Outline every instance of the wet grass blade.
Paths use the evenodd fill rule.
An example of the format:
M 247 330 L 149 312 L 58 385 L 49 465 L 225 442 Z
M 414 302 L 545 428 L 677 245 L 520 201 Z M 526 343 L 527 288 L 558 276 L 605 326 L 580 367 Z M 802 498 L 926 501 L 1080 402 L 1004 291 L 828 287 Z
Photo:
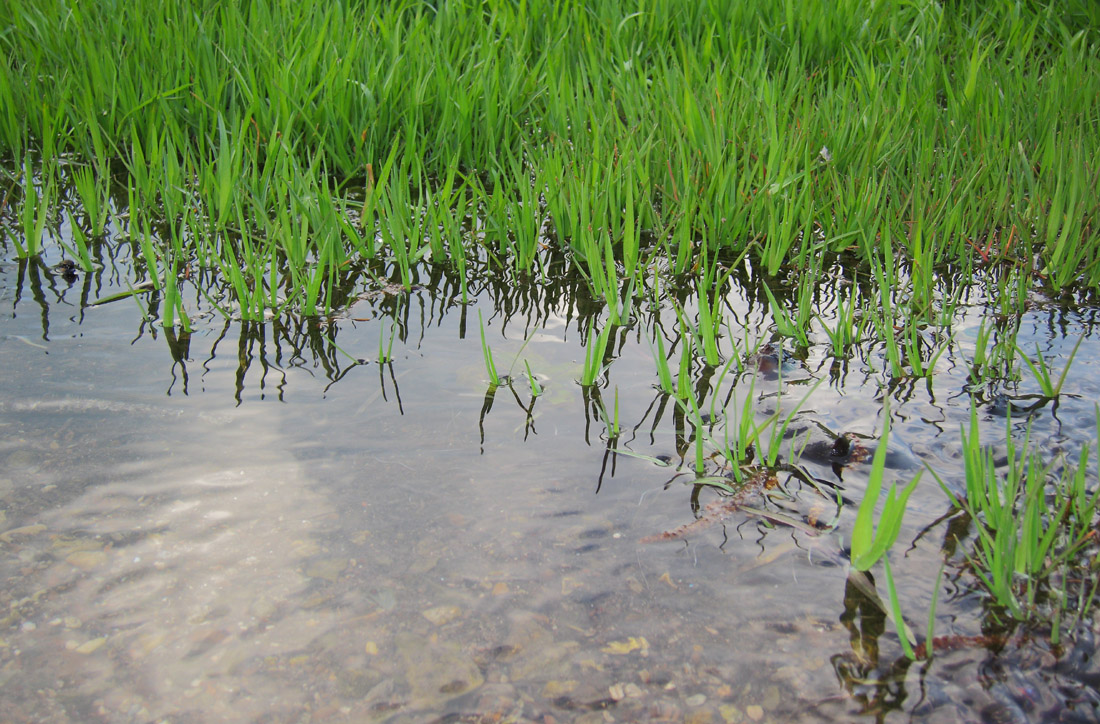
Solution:
M 481 311 L 479 310 L 478 315 L 480 336 L 484 362 L 489 378 L 491 388 L 495 388 L 501 384 L 501 380 L 498 375 L 491 350 L 487 342 L 485 332 L 485 327 Z
M 1017 347 L 1020 357 L 1031 372 L 1034 378 L 1039 385 L 1041 392 L 1046 398 L 1055 399 L 1059 397 L 1063 386 L 1073 361 L 1084 339 L 1083 335 L 1075 345 L 1065 364 L 1061 373 L 1055 383 L 1049 365 L 1036 345 L 1036 361 L 1030 360 L 1023 351 Z
M 605 325 L 602 331 L 597 336 L 593 326 L 589 328 L 588 340 L 585 346 L 585 359 L 580 384 L 585 387 L 593 386 L 606 368 L 605 361 L 607 344 L 613 327 L 610 323 Z
M 867 571 L 892 547 L 898 536 L 908 499 L 921 478 L 921 472 L 912 478 L 899 495 L 896 486 L 892 484 L 876 526 L 874 512 L 884 483 L 886 454 L 889 437 L 889 410 L 885 407 L 883 431 L 873 458 L 866 491 L 860 503 L 851 536 L 851 553 L 852 567 L 860 571 Z

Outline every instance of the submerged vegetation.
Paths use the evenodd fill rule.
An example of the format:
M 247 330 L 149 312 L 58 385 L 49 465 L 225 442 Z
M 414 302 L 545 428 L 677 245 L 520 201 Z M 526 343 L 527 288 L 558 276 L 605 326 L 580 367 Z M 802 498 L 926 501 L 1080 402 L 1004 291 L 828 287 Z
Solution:
M 289 319 L 318 335 L 361 299 L 399 296 L 428 281 L 461 311 L 494 285 L 523 284 L 550 292 L 580 320 L 584 408 L 614 453 L 630 429 L 627 399 L 609 381 L 611 365 L 632 333 L 654 358 L 653 429 L 669 410 L 681 459 L 696 488 L 711 487 L 739 502 L 782 470 L 836 508 L 832 523 L 822 526 L 770 508 L 751 512 L 813 535 L 836 526 L 847 501 L 802 465 L 811 438 L 797 416 L 817 386 L 798 366 L 816 345 L 834 383 L 857 356 L 876 373 L 883 401 L 919 383 L 930 391 L 944 356 L 966 356 L 970 401 L 1029 412 L 1057 406 L 1077 347 L 1056 376 L 1039 349 L 1034 358 L 1015 341 L 1021 315 L 1036 297 L 1095 302 L 1100 266 L 1100 10 L 1091 2 L 883 3 L 729 3 L 497 0 L 478 2 L 43 2 L 0 0 L 0 242 L 29 269 L 66 260 L 90 273 L 123 250 L 135 270 L 127 291 L 84 304 L 148 294 L 166 331 L 186 335 L 200 317 L 218 314 L 250 325 Z M 942 481 L 957 517 L 975 523 L 968 566 L 1001 618 L 1048 626 L 1057 640 L 1064 617 L 1083 618 L 1095 601 L 1097 495 L 1087 442 L 1075 466 L 1011 444 L 1003 476 L 973 425 L 964 436 L 965 487 Z M 883 562 L 902 647 L 913 656 L 887 559 L 919 472 L 873 516 L 887 469 L 889 412 L 887 405 L 851 537 L 851 566 L 857 573 Z M 487 379 L 482 424 L 499 390 L 511 392 L 533 428 L 535 402 L 547 396 L 538 365 L 517 353 L 506 375 L 497 370 L 487 315 L 476 318 Z M 393 370 L 394 344 L 408 332 L 395 300 L 382 317 L 376 362 Z M 754 289 L 761 328 L 733 324 L 727 298 L 734 285 Z M 822 459 L 833 466 L 872 457 L 861 440 L 830 433 Z M 956 326 L 964 300 L 988 310 L 973 339 L 961 344 Z M 1038 394 L 1018 393 L 1033 380 Z

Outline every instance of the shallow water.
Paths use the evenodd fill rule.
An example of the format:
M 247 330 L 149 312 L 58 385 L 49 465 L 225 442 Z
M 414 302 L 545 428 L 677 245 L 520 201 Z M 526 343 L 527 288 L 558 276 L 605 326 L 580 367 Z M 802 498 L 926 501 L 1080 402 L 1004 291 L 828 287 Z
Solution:
M 647 322 L 620 331 L 600 394 L 606 410 L 618 399 L 623 431 L 616 447 L 649 457 L 668 456 L 672 466 L 611 452 L 599 406 L 578 385 L 588 324 L 582 298 L 487 284 L 468 308 L 440 283 L 397 295 L 373 288 L 324 324 L 290 318 L 259 325 L 223 320 L 195 297 L 195 330 L 188 340 L 157 327 L 152 295 L 87 308 L 86 302 L 124 287 L 125 272 L 64 278 L 45 261 L 38 267 L 7 261 L 0 272 L 0 461 L 0 699 L 5 721 L 831 721 L 860 718 L 895 721 L 1095 721 L 1099 670 L 1091 657 L 1096 622 L 1085 621 L 1062 649 L 1036 638 L 986 636 L 982 598 L 956 566 L 948 568 L 936 620 L 944 651 L 928 665 L 906 665 L 894 626 L 846 573 L 843 550 L 866 479 L 866 464 L 805 463 L 821 491 L 783 472 L 749 503 L 775 516 L 827 521 L 844 498 L 837 532 L 823 533 L 724 508 L 715 488 L 692 486 L 690 427 L 657 390 Z M 692 370 L 696 390 L 752 402 L 761 417 L 810 395 L 791 425 L 800 435 L 848 432 L 872 441 L 882 430 L 882 349 L 862 348 L 843 372 L 831 371 L 823 336 L 777 380 L 762 374 Z M 923 380 L 890 386 L 893 474 L 904 482 L 927 462 L 951 485 L 961 484 L 959 427 L 969 417 L 965 359 L 984 308 L 974 303 L 955 322 L 955 345 L 940 359 L 930 390 Z M 1079 336 L 1086 335 L 1058 405 L 1039 406 L 1031 416 L 1031 438 L 1050 458 L 1094 441 L 1100 360 L 1093 310 L 1067 309 L 1041 299 L 1020 317 L 1020 345 L 1040 348 L 1058 371 Z M 906 617 L 922 640 L 936 575 L 945 556 L 947 498 L 927 475 L 913 497 L 893 560 Z M 725 300 L 733 333 L 770 341 L 770 319 L 757 297 L 734 286 Z M 514 381 L 489 394 L 476 317 L 481 309 L 498 367 Z M 993 399 L 981 409 L 983 441 L 1004 443 L 1006 403 Z M 395 328 L 392 363 L 371 361 Z M 543 394 L 532 399 L 523 359 L 542 382 Z M 697 519 L 682 538 L 642 543 Z M 1011 423 L 1022 440 L 1026 415 Z M 1033 392 L 1024 379 L 1017 400 Z

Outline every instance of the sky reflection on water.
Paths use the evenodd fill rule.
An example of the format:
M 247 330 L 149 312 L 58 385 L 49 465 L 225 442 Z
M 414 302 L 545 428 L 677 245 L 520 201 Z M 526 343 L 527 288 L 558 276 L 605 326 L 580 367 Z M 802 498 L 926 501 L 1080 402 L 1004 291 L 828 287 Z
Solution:
M 487 281 L 472 309 L 456 303 L 453 284 L 425 277 L 410 294 L 364 287 L 330 319 L 241 323 L 200 312 L 190 336 L 157 327 L 155 294 L 85 307 L 119 286 L 109 275 L 68 280 L 46 264 L 6 262 L 0 280 L 1 419 L 0 558 L 5 619 L 0 636 L 0 696 L 12 720 L 83 721 L 424 721 L 434 716 L 584 719 L 812 720 L 890 712 L 920 720 L 938 712 L 1065 711 L 1068 703 L 1045 690 L 1028 702 L 1013 694 L 1052 674 L 1032 644 L 1010 645 L 998 656 L 977 644 L 953 650 L 924 672 L 903 662 L 893 626 L 844 575 L 841 532 L 818 535 L 737 512 L 679 541 L 643 544 L 638 540 L 689 523 L 719 495 L 684 482 L 675 468 L 693 463 L 695 429 L 657 390 L 649 335 L 659 330 L 671 355 L 680 352 L 672 308 L 649 310 L 613 337 L 598 403 L 577 384 L 592 317 L 582 293 L 562 280 L 541 289 Z M 882 349 L 860 348 L 839 372 L 820 344 L 797 353 L 782 381 L 692 367 L 692 387 L 705 405 L 754 393 L 757 415 L 799 400 L 819 378 L 792 429 L 875 436 L 880 428 Z M 897 445 L 950 479 L 960 471 L 958 427 L 969 414 L 965 362 L 982 309 L 962 315 L 929 390 L 922 380 L 888 386 Z M 1063 399 L 1032 414 L 1032 436 L 1050 455 L 1093 439 L 1099 358 L 1092 311 L 1046 305 L 1022 315 L 1019 344 L 1059 360 L 1086 333 Z M 896 550 L 903 606 L 921 634 L 946 533 L 941 526 Z M 731 328 L 746 339 L 770 341 L 767 307 L 756 291 L 733 285 L 725 297 Z M 941 631 L 962 636 L 981 635 L 979 601 L 953 580 L 941 609 Z M 785 476 L 769 509 L 794 515 L 827 514 L 836 501 Z M 947 510 L 944 495 L 930 483 L 916 493 L 900 541 L 909 542 Z M 476 311 L 482 308 L 494 357 L 514 378 L 488 400 Z M 858 503 L 866 470 L 819 465 L 810 470 Z M 993 399 L 983 409 L 983 440 L 1003 440 L 1005 419 Z M 609 442 L 603 419 L 618 390 L 623 436 Z M 533 398 L 522 361 L 538 376 L 544 394 Z M 608 453 L 615 445 L 674 465 Z M 374 362 L 393 329 L 393 361 Z M 1096 675 L 1089 667 L 1062 676 L 1072 684 Z M 854 506 L 846 505 L 838 531 L 850 530 Z

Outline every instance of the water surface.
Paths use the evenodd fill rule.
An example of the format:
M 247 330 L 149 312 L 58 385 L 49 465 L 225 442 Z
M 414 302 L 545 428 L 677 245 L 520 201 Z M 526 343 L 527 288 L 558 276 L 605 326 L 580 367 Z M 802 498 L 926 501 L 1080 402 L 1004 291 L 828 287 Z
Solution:
M 948 565 L 936 633 L 952 638 L 930 665 L 908 665 L 886 616 L 847 575 L 844 550 L 868 466 L 804 462 L 818 487 L 783 472 L 750 500 L 753 508 L 807 522 L 841 515 L 833 533 L 723 507 L 717 489 L 693 486 L 694 430 L 674 403 L 658 392 L 650 334 L 663 333 L 670 349 L 679 342 L 671 306 L 616 332 L 609 354 L 610 368 L 594 391 L 578 385 L 591 315 L 583 297 L 553 287 L 484 283 L 471 306 L 460 305 L 444 279 L 396 293 L 365 284 L 355 301 L 324 321 L 284 318 L 259 325 L 224 319 L 197 295 L 191 336 L 158 327 L 155 294 L 90 307 L 88 302 L 120 288 L 127 272 L 65 276 L 45 261 L 4 261 L 0 276 L 0 532 L 0 700 L 9 721 L 831 721 L 858 718 L 895 721 L 1095 721 L 1097 710 L 1092 618 L 1061 649 L 1033 636 L 986 637 L 983 599 L 959 567 Z M 838 370 L 820 334 L 776 376 L 692 367 L 693 385 L 702 399 L 751 401 L 760 418 L 807 398 L 792 423 L 796 441 L 846 432 L 874 444 L 888 400 L 892 418 L 892 477 L 904 483 L 926 462 L 951 485 L 961 485 L 959 426 L 969 418 L 966 363 L 983 305 L 962 307 L 934 379 L 883 383 L 882 349 L 868 344 Z M 1100 358 L 1093 311 L 1041 300 L 1019 317 L 1020 346 L 1040 349 L 1058 370 L 1080 335 L 1086 336 L 1060 401 L 1031 411 L 1031 439 L 1050 458 L 1094 441 Z M 928 475 L 914 495 L 893 561 L 909 623 L 922 639 L 937 572 L 946 555 L 948 499 Z M 734 284 L 725 303 L 732 337 L 783 346 L 757 293 Z M 980 407 L 983 441 L 1004 443 L 1007 402 L 991 398 Z M 479 339 L 479 309 L 498 365 L 514 382 L 491 388 Z M 609 442 L 602 411 L 612 409 L 617 389 L 622 435 Z M 656 542 L 644 542 L 699 518 L 708 521 Z M 393 334 L 392 362 L 378 363 L 379 345 Z M 539 378 L 543 394 L 533 398 L 523 361 Z M 1016 414 L 1012 433 L 1022 439 L 1030 416 Z M 1016 392 L 1020 401 L 1033 391 L 1025 378 Z

